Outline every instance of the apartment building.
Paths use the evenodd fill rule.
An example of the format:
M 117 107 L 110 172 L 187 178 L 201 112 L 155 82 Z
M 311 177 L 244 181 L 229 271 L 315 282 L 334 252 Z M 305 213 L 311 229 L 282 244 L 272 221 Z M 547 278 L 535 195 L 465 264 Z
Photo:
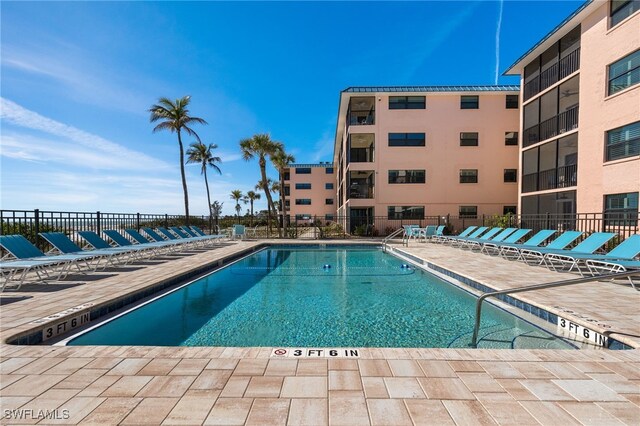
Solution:
M 284 170 L 285 191 L 287 214 L 294 220 L 309 220 L 313 218 L 330 221 L 334 219 L 336 212 L 335 198 L 336 198 L 334 166 L 329 161 L 315 164 L 292 164 L 289 168 Z
M 619 1 L 591 1 L 584 4 L 514 63 L 504 74 L 521 76 L 522 118 L 521 122 L 519 211 L 524 214 L 557 213 L 605 213 L 605 218 L 620 224 L 621 219 L 637 220 L 640 185 L 640 1 Z
M 351 223 L 362 223 L 374 217 L 417 220 L 430 216 L 457 215 L 470 218 L 518 211 L 518 170 L 519 86 L 419 86 L 414 87 L 352 87 L 341 91 L 334 147 L 334 163 L 336 167 L 337 213 L 339 217 L 351 219 Z

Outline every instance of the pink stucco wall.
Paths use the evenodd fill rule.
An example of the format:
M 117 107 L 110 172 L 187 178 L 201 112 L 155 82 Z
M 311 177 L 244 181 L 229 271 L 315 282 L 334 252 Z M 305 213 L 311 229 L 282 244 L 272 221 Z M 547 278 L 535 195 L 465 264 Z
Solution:
M 290 180 L 285 181 L 285 185 L 290 186 L 290 195 L 286 198 L 291 202 L 287 212 L 289 216 L 303 215 L 316 216 L 324 220 L 325 215 L 336 215 L 336 203 L 335 174 L 330 174 L 326 173 L 327 168 L 334 166 L 317 164 L 311 167 L 311 174 L 295 174 L 296 165 L 292 165 L 290 169 Z M 311 190 L 295 189 L 296 183 L 311 183 Z M 295 205 L 296 198 L 303 199 L 311 199 L 311 205 Z M 326 189 L 326 183 L 332 183 L 335 189 Z M 332 199 L 334 204 L 326 204 L 326 199 Z M 299 165 L 303 167 L 310 165 Z
M 505 146 L 505 132 L 518 131 L 519 110 L 505 108 L 506 95 L 518 92 L 465 92 L 419 93 L 415 92 L 362 94 L 342 93 L 342 103 L 348 103 L 349 96 L 375 96 L 375 125 L 353 125 L 348 128 L 349 133 L 375 133 L 375 161 L 371 163 L 357 163 L 343 164 L 346 179 L 347 171 L 360 170 L 371 170 L 375 172 L 375 199 L 349 199 L 338 211 L 339 216 L 347 213 L 346 207 L 374 207 L 376 216 L 387 216 L 387 206 L 425 206 L 425 216 L 458 215 L 459 206 L 474 205 L 478 207 L 478 215 L 502 214 L 504 206 L 517 206 L 518 183 L 504 183 L 504 169 L 518 169 L 518 146 Z M 388 170 L 420 169 L 426 170 L 426 184 L 388 184 Z M 426 133 L 426 147 L 388 147 L 388 133 L 414 133 Z M 389 96 L 408 96 L 426 96 L 426 109 L 389 110 Z M 478 169 L 478 183 L 459 184 L 459 169 Z M 460 95 L 479 95 L 479 109 L 460 109 Z M 479 146 L 460 146 L 460 132 L 479 132 Z M 347 150 L 346 131 L 340 129 L 344 141 L 342 148 L 345 159 Z M 338 140 L 334 162 L 340 157 Z
M 640 85 L 636 85 L 611 96 L 607 96 L 608 65 L 624 57 L 640 48 L 640 12 L 609 30 L 608 25 L 608 4 L 604 3 L 581 22 L 580 103 L 579 121 L 577 211 L 587 213 L 603 211 L 604 195 L 640 191 L 640 156 L 636 156 L 609 162 L 604 161 L 606 131 L 635 122 L 640 120 Z

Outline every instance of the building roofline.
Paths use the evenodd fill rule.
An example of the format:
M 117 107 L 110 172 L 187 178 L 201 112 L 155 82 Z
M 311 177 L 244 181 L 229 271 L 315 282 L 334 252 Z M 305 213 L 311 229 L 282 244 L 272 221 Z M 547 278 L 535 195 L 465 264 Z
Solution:
M 528 50 L 503 72 L 502 76 L 518 74 L 516 73 L 510 73 L 517 65 L 525 59 L 532 53 L 536 50 L 546 41 L 551 38 L 563 28 L 568 24 L 572 22 L 577 15 L 578 15 L 589 6 L 593 4 L 597 4 L 597 0 L 587 0 L 582 4 L 573 12 L 555 27 L 533 46 Z
M 322 167 L 326 168 L 333 167 L 333 163 L 331 162 L 322 162 L 320 163 L 299 163 L 289 164 L 288 168 L 296 168 L 307 167 L 311 168 L 316 167 Z
M 353 86 L 345 89 L 340 93 L 370 93 L 393 92 L 478 92 L 488 92 L 519 91 L 520 89 L 519 85 L 460 85 L 452 86 L 446 85 L 448 86 Z

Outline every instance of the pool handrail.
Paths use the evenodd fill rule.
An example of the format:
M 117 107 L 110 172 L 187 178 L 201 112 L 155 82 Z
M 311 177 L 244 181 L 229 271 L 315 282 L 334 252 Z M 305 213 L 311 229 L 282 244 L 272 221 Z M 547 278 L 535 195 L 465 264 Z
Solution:
M 586 283 L 596 281 L 636 276 L 640 271 L 634 271 L 628 271 L 610 274 L 605 274 L 594 276 L 577 278 L 552 282 L 548 283 L 536 284 L 528 286 L 485 293 L 478 297 L 476 304 L 474 328 L 470 347 L 477 348 L 477 342 L 481 319 L 482 303 L 487 298 L 501 295 L 526 292 L 536 290 Z

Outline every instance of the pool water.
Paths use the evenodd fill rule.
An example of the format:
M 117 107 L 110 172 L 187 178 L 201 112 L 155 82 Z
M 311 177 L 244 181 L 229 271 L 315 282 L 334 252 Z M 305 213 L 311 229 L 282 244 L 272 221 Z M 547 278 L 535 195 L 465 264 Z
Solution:
M 410 266 L 400 259 L 377 248 L 351 247 L 304 248 L 280 246 L 268 248 L 212 273 L 156 300 L 85 333 L 70 341 L 69 345 L 246 346 L 328 347 L 468 347 L 473 329 L 475 298 L 464 291 L 428 273 Z M 496 307 L 485 304 L 478 348 L 573 348 L 569 344 Z

